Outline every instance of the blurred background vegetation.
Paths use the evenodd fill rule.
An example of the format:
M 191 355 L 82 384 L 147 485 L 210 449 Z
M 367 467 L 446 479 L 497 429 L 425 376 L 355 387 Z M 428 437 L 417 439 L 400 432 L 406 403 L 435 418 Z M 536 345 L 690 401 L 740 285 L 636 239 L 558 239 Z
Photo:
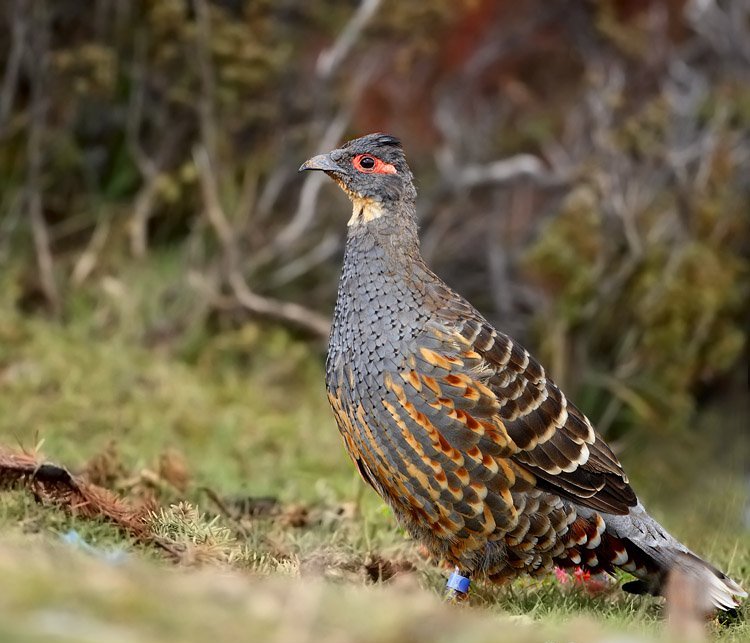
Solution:
M 750 7 L 744 0 L 497 0 L 440 0 L 433 2 L 294 0 L 6 0 L 0 9 L 0 258 L 3 308 L 22 318 L 65 325 L 85 317 L 91 338 L 119 336 L 194 364 L 220 336 L 222 351 L 236 363 L 251 359 L 272 328 L 308 345 L 314 362 L 322 359 L 345 235 L 346 201 L 322 176 L 298 176 L 300 162 L 351 137 L 380 129 L 401 137 L 417 179 L 424 254 L 436 271 L 503 329 L 531 348 L 620 451 L 660 445 L 642 465 L 668 478 L 659 450 L 678 443 L 741 475 L 748 475 L 748 347 L 750 220 Z M 693 475 L 700 462 L 683 469 L 681 480 Z
M 406 541 L 377 497 L 364 489 L 344 452 L 323 391 L 323 358 L 350 210 L 344 195 L 323 176 L 297 174 L 301 161 L 377 129 L 400 136 L 417 179 L 423 253 L 435 270 L 498 326 L 528 346 L 614 445 L 640 496 L 659 520 L 697 551 L 750 586 L 750 396 L 747 389 L 750 298 L 750 2 L 746 0 L 359 0 L 3 0 L 0 4 L 0 450 L 43 447 L 48 457 L 142 507 L 162 507 L 155 519 L 183 553 L 172 576 L 152 560 L 161 555 L 106 520 L 89 521 L 33 500 L 20 490 L 0 494 L 0 569 L 9 580 L 0 594 L 2 640 L 112 640 L 139 631 L 138 640 L 234 640 L 263 626 L 279 641 L 314 640 L 447 640 L 458 633 L 495 641 L 499 626 L 508 640 L 603 640 L 602 626 L 627 629 L 637 641 L 658 633 L 659 603 L 613 591 L 590 597 L 555 581 L 520 581 L 505 589 L 477 587 L 470 611 L 448 611 L 435 597 L 445 580 Z M 101 551 L 111 547 L 139 560 L 117 568 L 49 541 L 71 531 Z M 750 612 L 734 624 L 710 626 L 722 641 L 748 641 Z M 418 571 L 386 592 L 354 587 L 387 581 L 400 568 Z M 544 622 L 542 629 L 527 629 L 526 621 L 497 620 L 498 614 Z M 191 567 L 206 559 L 220 570 L 200 576 Z M 567 622 L 581 611 L 599 624 Z M 345 583 L 345 589 L 320 584 L 309 576 Z

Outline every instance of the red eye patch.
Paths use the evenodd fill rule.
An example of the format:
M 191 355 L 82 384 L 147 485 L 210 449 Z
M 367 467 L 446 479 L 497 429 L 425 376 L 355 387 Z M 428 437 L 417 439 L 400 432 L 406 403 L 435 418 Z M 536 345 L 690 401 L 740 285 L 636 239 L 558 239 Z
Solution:
M 396 168 L 391 164 L 386 163 L 378 158 L 368 154 L 358 154 L 353 160 L 354 168 L 363 173 L 388 174 L 393 174 L 397 173 Z

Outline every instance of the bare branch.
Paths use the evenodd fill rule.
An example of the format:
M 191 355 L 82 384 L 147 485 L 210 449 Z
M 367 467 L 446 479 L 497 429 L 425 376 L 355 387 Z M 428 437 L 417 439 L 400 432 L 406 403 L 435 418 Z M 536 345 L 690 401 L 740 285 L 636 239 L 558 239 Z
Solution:
M 252 313 L 293 324 L 321 337 L 328 336 L 329 321 L 317 313 L 297 304 L 277 300 L 259 295 L 252 291 L 246 282 L 240 266 L 240 252 L 236 242 L 236 234 L 220 202 L 216 165 L 217 137 L 213 99 L 215 92 L 215 82 L 210 56 L 210 19 L 209 8 L 205 0 L 196 0 L 196 10 L 199 28 L 198 37 L 198 56 L 202 85 L 200 107 L 200 118 L 202 145 L 194 150 L 193 155 L 198 173 L 204 201 L 204 212 L 222 247 L 227 282 L 238 302 Z
M 363 0 L 340 34 L 334 45 L 320 54 L 317 61 L 316 70 L 317 76 L 323 80 L 331 78 L 358 40 L 362 32 L 375 15 L 383 0 Z
M 251 312 L 257 315 L 273 318 L 283 322 L 291 323 L 321 338 L 327 338 L 330 331 L 330 321 L 322 315 L 296 303 L 282 301 L 259 295 L 251 291 L 242 277 L 235 271 L 229 275 L 229 282 L 234 294 L 237 298 L 238 302 Z
M 23 192 L 7 190 L 0 198 L 0 211 L 6 214 L 0 218 L 0 266 L 9 257 L 11 252 L 14 233 L 20 226 L 24 213 L 24 196 Z
M 197 167 L 203 194 L 205 213 L 222 246 L 226 264 L 227 281 L 238 302 L 249 311 L 256 315 L 273 318 L 300 327 L 320 337 L 327 337 L 330 326 L 328 319 L 316 312 L 294 303 L 282 301 L 256 294 L 248 286 L 241 272 L 239 262 L 240 254 L 236 244 L 234 232 L 227 219 L 219 200 L 215 174 L 210 164 L 210 159 L 204 147 L 194 149 L 194 160 Z
M 145 150 L 140 138 L 140 130 L 143 119 L 146 86 L 145 71 L 146 41 L 139 33 L 134 40 L 134 60 L 132 68 L 132 89 L 129 99 L 126 127 L 126 139 L 129 150 L 141 175 L 143 183 L 136 196 L 132 215 L 128 223 L 128 231 L 131 253 L 136 257 L 141 257 L 146 254 L 148 243 L 148 224 L 157 205 L 159 180 L 163 175 L 166 167 L 173 157 L 184 130 L 184 124 L 171 124 L 167 128 L 161 127 L 168 117 L 164 110 L 149 110 L 149 119 L 157 121 L 156 128 L 160 133 L 158 149 L 151 155 Z M 151 111 L 157 111 L 154 116 Z
M 38 185 L 33 179 L 29 181 L 29 201 L 28 206 L 37 261 L 42 289 L 55 314 L 60 312 L 60 300 L 59 293 L 54 276 L 54 263 L 50 247 L 48 230 L 43 217 L 42 204 L 42 198 Z
M 146 44 L 144 38 L 141 34 L 136 34 L 134 45 L 134 60 L 131 73 L 132 77 L 132 89 L 129 98 L 126 126 L 127 143 L 130 152 L 133 156 L 141 174 L 145 177 L 155 174 L 157 170 L 155 163 L 144 150 L 139 139 L 139 129 L 141 125 L 145 96 L 144 61 L 146 53 Z
M 685 18 L 690 25 L 716 52 L 725 57 L 735 54 L 746 62 L 750 60 L 750 43 L 748 43 L 748 20 L 750 16 L 750 6 L 747 2 L 742 0 L 718 4 L 716 0 L 690 0 L 686 4 L 684 10 Z
M 509 183 L 522 178 L 528 178 L 535 184 L 552 187 L 564 186 L 570 182 L 570 178 L 556 173 L 546 168 L 540 159 L 535 156 L 527 154 L 521 154 L 482 165 L 470 165 L 461 170 L 455 168 L 446 173 L 445 169 L 442 174 L 452 177 L 458 187 L 466 189 L 490 184 L 495 185 Z
M 111 226 L 110 219 L 106 217 L 101 217 L 98 222 L 88 245 L 77 261 L 72 272 L 72 282 L 76 285 L 80 285 L 88 278 L 95 268 L 99 257 L 108 239 Z
M 201 88 L 199 102 L 201 137 L 212 166 L 217 167 L 216 153 L 218 137 L 216 133 L 214 99 L 216 86 L 210 48 L 211 38 L 211 31 L 210 10 L 206 0 L 195 0 L 196 14 L 198 30 L 197 35 L 197 57 L 201 83 Z
M 46 4 L 40 1 L 33 4 L 32 13 L 31 46 L 27 52 L 27 62 L 31 84 L 31 112 L 27 145 L 27 164 L 26 203 L 28 208 L 42 289 L 55 315 L 60 313 L 60 297 L 54 274 L 54 263 L 50 247 L 49 234 L 43 213 L 42 179 L 43 151 L 48 106 L 45 91 L 47 83 L 49 34 L 48 13 Z
M 289 247 L 306 231 L 313 219 L 319 191 L 324 183 L 325 177 L 321 173 L 313 172 L 306 177 L 300 194 L 298 207 L 293 217 L 280 232 L 274 242 L 275 249 L 285 249 Z M 343 135 L 351 119 L 351 112 L 348 104 L 338 112 L 329 124 L 318 146 L 320 150 L 329 150 L 337 144 Z
M 318 196 L 325 179 L 320 173 L 314 172 L 306 176 L 300 195 L 297 209 L 291 219 L 279 233 L 272 244 L 266 251 L 255 258 L 254 265 L 259 265 L 267 261 L 278 252 L 285 252 L 297 242 L 305 233 L 314 219 Z M 352 107 L 357 101 L 375 72 L 379 63 L 376 61 L 368 65 L 364 65 L 359 71 L 356 81 L 351 88 L 345 103 L 332 118 L 328 124 L 315 150 L 326 151 L 336 146 L 344 134 L 351 120 L 352 112 Z
M 128 223 L 128 229 L 131 253 L 136 257 L 141 257 L 145 256 L 148 245 L 148 224 L 154 209 L 157 193 L 157 181 L 158 175 L 153 174 L 146 177 L 144 185 L 140 188 L 135 198 L 132 215 Z
M 139 130 L 142 118 L 145 87 L 143 65 L 143 59 L 145 55 L 145 44 L 142 37 L 136 36 L 133 70 L 133 88 L 130 97 L 126 128 L 127 144 L 143 179 L 144 183 L 136 196 L 132 215 L 128 223 L 128 231 L 131 253 L 136 257 L 142 257 L 146 254 L 148 242 L 148 222 L 151 217 L 155 203 L 157 179 L 159 172 L 158 163 L 144 151 L 139 139 Z
M 23 61 L 28 31 L 29 0 L 16 0 L 13 7 L 12 26 L 11 46 L 6 63 L 0 95 L 0 135 L 2 135 L 4 127 L 10 113 L 17 89 L 19 75 Z
M 266 181 L 257 201 L 255 212 L 256 217 L 260 220 L 265 220 L 271 213 L 275 204 L 284 190 L 291 174 L 292 170 L 284 165 L 281 165 L 274 169 L 269 177 Z
M 211 164 L 210 157 L 205 147 L 201 146 L 193 149 L 193 158 L 199 175 L 204 201 L 205 213 L 214 230 L 221 244 L 228 263 L 232 269 L 237 265 L 239 256 L 234 237 L 234 232 L 225 215 L 219 199 L 217 181 Z
M 269 279 L 269 284 L 276 288 L 292 281 L 298 277 L 309 272 L 332 256 L 340 246 L 339 235 L 329 231 L 313 248 L 289 262 L 280 267 Z

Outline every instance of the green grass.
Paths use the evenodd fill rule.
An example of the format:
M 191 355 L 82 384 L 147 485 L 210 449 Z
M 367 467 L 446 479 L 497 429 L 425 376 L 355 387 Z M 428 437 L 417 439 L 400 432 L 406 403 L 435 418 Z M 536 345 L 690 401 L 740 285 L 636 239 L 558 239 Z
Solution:
M 439 601 L 444 573 L 424 562 L 378 498 L 363 485 L 347 460 L 324 396 L 321 351 L 281 332 L 247 324 L 204 332 L 204 319 L 192 319 L 190 302 L 183 299 L 159 306 L 164 289 L 146 269 L 108 286 L 104 295 L 81 296 L 65 324 L 17 313 L 9 301 L 0 301 L 0 445 L 31 450 L 39 445 L 47 458 L 78 472 L 93 458 L 108 453 L 112 487 L 135 501 L 152 496 L 165 507 L 184 499 L 203 512 L 163 516 L 159 528 L 188 547 L 180 565 L 165 560 L 157 550 L 137 543 L 106 522 L 79 520 L 58 509 L 40 506 L 23 490 L 0 492 L 0 641 L 163 641 L 246 640 L 437 641 L 472 640 L 547 641 L 598 641 L 625 631 L 637 641 L 663 637 L 660 600 L 627 595 L 616 589 L 593 596 L 550 578 L 542 581 L 520 580 L 508 587 L 476 586 L 469 606 L 454 608 Z M 707 470 L 696 453 L 640 444 L 622 455 L 650 509 L 672 532 L 746 586 L 750 586 L 750 537 L 739 519 L 748 495 L 731 467 L 721 471 Z M 117 566 L 63 543 L 60 536 L 73 529 L 95 548 L 125 550 L 127 561 Z M 721 641 L 750 641 L 747 606 L 737 620 L 709 623 L 712 636 Z M 280 509 L 272 516 L 224 515 L 213 498 L 232 511 L 246 500 L 267 496 L 278 500 Z M 184 463 L 189 476 L 184 490 L 176 489 L 159 463 L 166 452 Z M 154 327 L 168 328 L 180 321 L 179 332 L 150 339 Z M 377 583 L 379 566 L 406 571 Z

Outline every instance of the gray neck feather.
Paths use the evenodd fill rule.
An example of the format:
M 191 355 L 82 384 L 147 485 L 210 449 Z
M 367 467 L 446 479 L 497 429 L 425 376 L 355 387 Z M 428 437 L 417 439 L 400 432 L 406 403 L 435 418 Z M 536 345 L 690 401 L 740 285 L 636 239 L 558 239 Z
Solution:
M 419 242 L 414 203 L 412 199 L 407 201 L 387 202 L 382 205 L 386 213 L 377 218 L 348 228 L 344 266 L 345 270 L 349 262 L 362 262 L 373 268 L 375 264 L 380 263 L 384 269 L 396 270 L 400 268 L 408 268 L 415 260 L 421 261 Z

